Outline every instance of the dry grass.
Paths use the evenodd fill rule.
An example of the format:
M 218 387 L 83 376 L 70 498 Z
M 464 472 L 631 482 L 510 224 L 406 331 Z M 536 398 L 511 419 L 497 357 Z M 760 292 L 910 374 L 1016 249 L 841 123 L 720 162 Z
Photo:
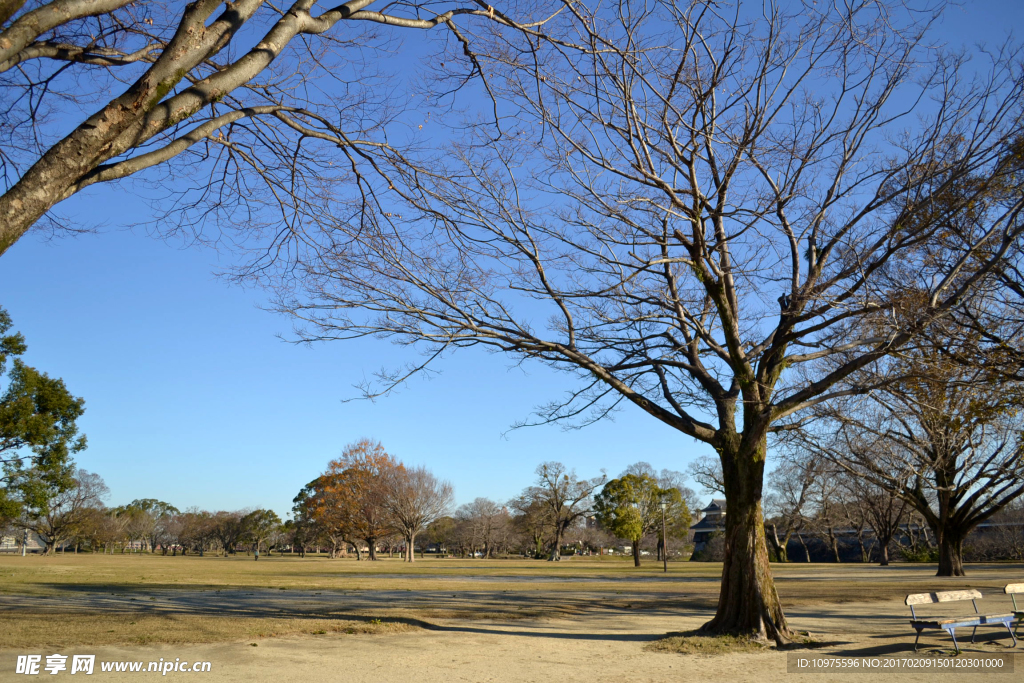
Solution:
M 319 635 L 333 633 L 389 634 L 415 630 L 417 626 L 409 622 L 387 619 L 368 619 L 364 620 L 300 617 L 290 618 L 212 617 L 206 615 L 124 614 L 90 613 L 60 614 L 5 612 L 0 618 L 5 626 L 0 631 L 0 651 L 43 647 L 56 648 L 76 646 L 135 645 L 156 643 L 169 644 L 204 643 L 300 634 Z
M 457 592 L 484 590 L 491 592 L 574 591 L 583 590 L 613 597 L 618 594 L 647 594 L 653 598 L 684 589 L 688 595 L 715 599 L 722 565 L 716 563 L 671 562 L 667 577 L 659 564 L 651 561 L 636 569 L 629 558 L 570 558 L 558 563 L 530 560 L 486 560 L 425 558 L 412 564 L 389 558 L 374 562 L 318 557 L 263 556 L 258 563 L 244 555 L 228 557 L 170 557 L 143 555 L 66 555 L 49 556 L 0 556 L 0 595 L 59 595 L 67 592 L 142 593 L 163 590 L 261 589 L 331 591 L 430 591 Z M 969 587 L 1000 590 L 1011 567 L 1000 565 L 973 567 L 969 579 L 936 579 L 930 565 L 896 565 L 892 568 L 880 568 L 869 565 L 831 565 L 793 563 L 773 566 L 779 593 L 786 604 L 840 603 L 851 600 L 890 600 L 915 591 Z
M 746 637 L 730 636 L 709 637 L 687 633 L 685 634 L 670 634 L 666 637 L 647 644 L 644 649 L 648 651 L 691 655 L 716 656 L 728 654 L 762 652 L 768 649 L 768 645 Z
M 386 557 L 376 562 L 358 562 L 351 558 L 332 560 L 322 557 L 263 556 L 257 563 L 249 556 L 164 557 L 145 554 L 127 555 L 58 555 L 50 556 L 0 557 L 0 593 L 49 594 L 70 587 L 80 590 L 94 589 L 103 591 L 121 588 L 127 590 L 167 588 L 199 590 L 214 590 L 220 588 L 257 588 L 323 590 L 447 590 L 485 587 L 489 590 L 522 589 L 522 580 L 531 580 L 531 585 L 549 590 L 571 587 L 565 579 L 585 580 L 589 586 L 606 580 L 619 590 L 634 588 L 650 577 L 661 578 L 661 566 L 651 562 L 635 569 L 629 560 L 614 558 L 582 558 L 553 563 L 531 560 L 478 560 L 429 557 L 411 564 Z M 679 562 L 671 565 L 672 574 L 684 573 L 690 577 L 718 578 L 720 566 Z M 457 579 L 473 582 L 462 585 Z

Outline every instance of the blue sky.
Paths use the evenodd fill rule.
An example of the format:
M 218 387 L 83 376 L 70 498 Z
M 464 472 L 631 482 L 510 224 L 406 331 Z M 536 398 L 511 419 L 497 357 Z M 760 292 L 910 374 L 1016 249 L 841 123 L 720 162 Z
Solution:
M 404 462 L 425 465 L 454 484 L 459 504 L 480 496 L 504 501 L 532 482 L 534 468 L 544 460 L 560 460 L 587 477 L 604 468 L 613 476 L 640 459 L 658 468 L 684 470 L 688 461 L 711 450 L 628 406 L 613 421 L 570 433 L 553 426 L 507 432 L 510 425 L 571 386 L 570 379 L 538 365 L 512 369 L 506 359 L 470 350 L 444 361 L 442 374 L 429 380 L 415 380 L 398 394 L 374 402 L 341 402 L 358 394 L 351 386 L 380 367 L 401 365 L 403 351 L 382 341 L 372 340 L 305 347 L 279 340 L 290 333 L 290 321 L 260 308 L 266 294 L 230 285 L 212 274 L 232 265 L 216 252 L 161 241 L 125 227 L 146 210 L 125 185 L 96 188 L 61 205 L 60 212 L 82 224 L 102 226 L 97 234 L 53 240 L 29 234 L 0 259 L 0 301 L 29 342 L 26 361 L 65 381 L 73 393 L 86 399 L 87 411 L 80 424 L 91 446 L 77 458 L 80 466 L 100 474 L 111 488 L 110 505 L 145 497 L 160 498 L 183 509 L 192 505 L 212 510 L 267 506 L 285 515 L 294 495 L 351 441 L 363 436 L 375 437 Z M 942 28 L 951 41 L 1000 40 L 1008 30 L 1022 25 L 1024 3 L 992 1 L 953 10 Z
M 568 379 L 541 366 L 512 370 L 504 358 L 468 350 L 444 362 L 441 376 L 413 381 L 398 394 L 372 402 L 341 400 L 359 395 L 352 385 L 382 366 L 400 365 L 403 351 L 378 340 L 305 346 L 283 342 L 292 329 L 289 320 L 261 309 L 266 294 L 233 286 L 211 274 L 230 264 L 213 251 L 179 246 L 119 227 L 143 209 L 123 189 L 111 186 L 64 203 L 61 213 L 82 222 L 105 221 L 98 234 L 53 240 L 28 235 L 4 255 L 0 276 L 1 301 L 30 345 L 25 361 L 64 379 L 72 392 L 86 399 L 87 412 L 80 422 L 90 447 L 77 458 L 81 467 L 99 473 L 111 488 L 111 506 L 145 496 L 165 500 L 180 508 L 235 509 L 253 505 L 288 512 L 292 497 L 350 442 L 364 435 L 380 439 L 390 451 L 407 463 L 425 465 L 454 484 L 459 504 L 480 496 L 504 501 L 531 483 L 533 470 L 542 460 L 561 460 L 583 476 L 596 476 L 603 467 L 613 476 L 635 461 L 646 460 L 657 468 L 679 469 L 707 448 L 630 408 L 614 421 L 573 433 L 549 426 L 507 432 L 511 423 L 529 416 L 532 408 L 569 387 Z

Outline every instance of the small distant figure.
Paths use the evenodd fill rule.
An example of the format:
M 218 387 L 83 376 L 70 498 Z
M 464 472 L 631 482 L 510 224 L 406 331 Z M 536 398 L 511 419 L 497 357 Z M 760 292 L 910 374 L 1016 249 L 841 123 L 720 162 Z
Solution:
M 258 545 L 255 549 L 254 554 L 255 561 L 258 561 L 259 557 L 259 550 Z

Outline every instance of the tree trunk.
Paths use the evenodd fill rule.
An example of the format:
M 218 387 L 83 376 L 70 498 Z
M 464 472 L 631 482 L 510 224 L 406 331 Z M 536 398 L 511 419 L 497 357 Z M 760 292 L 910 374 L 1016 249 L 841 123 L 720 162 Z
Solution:
M 788 562 L 788 559 L 785 547 L 779 539 L 777 531 L 777 525 L 773 524 L 771 526 L 771 534 L 766 536 L 772 544 L 774 553 L 777 561 L 783 563 Z
M 857 529 L 857 535 L 858 545 L 860 552 L 861 562 L 866 563 L 870 561 L 870 551 L 864 540 L 864 536 L 863 529 Z
M 415 562 L 414 544 L 415 534 L 409 533 L 406 537 L 406 561 L 410 563 Z
M 550 555 L 547 561 L 560 561 L 561 531 L 560 529 L 556 534 L 554 541 L 553 547 Z
M 880 566 L 889 566 L 889 542 L 879 542 L 880 562 Z
M 753 444 L 738 443 L 731 453 L 725 450 L 721 452 L 727 508 L 725 519 L 725 546 L 719 602 L 715 617 L 701 628 L 702 633 L 749 635 L 759 639 L 773 639 L 779 644 L 786 644 L 791 634 L 774 583 L 769 561 L 761 503 L 766 446 L 766 438 L 762 436 Z
M 805 562 L 810 563 L 811 561 L 808 548 L 805 540 L 803 534 L 798 532 L 797 537 L 804 551 L 805 555 Z
M 371 561 L 375 561 L 378 559 L 376 553 L 376 538 L 368 538 L 366 540 L 368 544 L 368 559 Z
M 954 531 L 947 528 L 936 534 L 939 540 L 939 558 L 937 576 L 965 576 L 962 555 L 963 540 L 966 534 L 958 530 Z
M 639 541 L 633 541 L 632 554 L 633 554 L 634 564 L 635 567 L 641 567 L 640 554 L 640 545 Z
M 838 547 L 838 542 L 833 527 L 829 526 L 827 530 L 834 559 L 836 563 L 841 563 L 840 555 Z

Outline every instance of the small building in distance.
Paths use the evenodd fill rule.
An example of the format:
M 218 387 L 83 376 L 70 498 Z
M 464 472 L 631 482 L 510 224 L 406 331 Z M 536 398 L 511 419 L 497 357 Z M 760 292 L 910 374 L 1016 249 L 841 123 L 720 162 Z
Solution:
M 725 499 L 712 499 L 709 505 L 701 510 L 702 518 L 689 528 L 693 532 L 694 554 L 703 550 L 713 534 L 717 533 L 724 533 L 725 525 L 726 503 Z
M 23 541 L 27 538 L 26 551 L 30 553 L 40 553 L 44 552 L 46 547 L 40 536 L 33 531 L 28 531 L 27 537 L 23 530 L 8 529 L 7 531 L 0 530 L 0 553 L 13 554 L 20 554 Z

